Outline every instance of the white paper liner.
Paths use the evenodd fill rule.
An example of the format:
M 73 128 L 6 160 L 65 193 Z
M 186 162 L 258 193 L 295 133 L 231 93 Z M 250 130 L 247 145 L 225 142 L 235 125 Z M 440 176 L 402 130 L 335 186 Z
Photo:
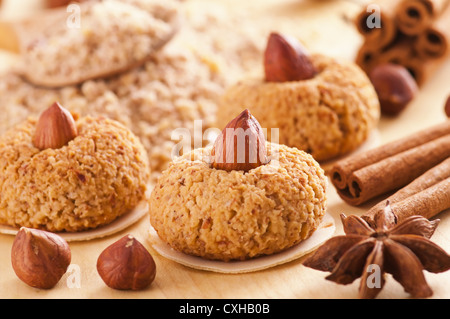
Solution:
M 173 249 L 166 243 L 160 239 L 153 227 L 150 226 L 149 231 L 150 236 L 148 237 L 150 243 L 157 253 L 166 258 L 186 266 L 197 269 L 221 273 L 245 273 L 258 271 L 279 265 L 299 258 L 311 252 L 327 240 L 332 237 L 335 232 L 335 223 L 333 217 L 327 213 L 316 231 L 309 238 L 286 250 L 272 255 L 263 256 L 243 261 L 233 261 L 227 262 L 203 259 L 204 258 L 188 255 Z
M 111 223 L 91 230 L 82 231 L 78 232 L 54 232 L 69 242 L 74 241 L 86 241 L 90 240 L 104 237 L 118 232 L 130 226 L 135 223 L 148 213 L 148 204 L 147 200 L 143 200 L 131 211 L 121 216 Z M 0 233 L 3 234 L 16 235 L 19 229 L 11 226 L 4 225 L 0 225 Z

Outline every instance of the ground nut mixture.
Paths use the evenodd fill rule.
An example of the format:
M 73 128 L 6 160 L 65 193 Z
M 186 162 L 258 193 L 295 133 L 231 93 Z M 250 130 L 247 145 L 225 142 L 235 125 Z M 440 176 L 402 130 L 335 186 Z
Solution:
M 79 27 L 67 27 L 67 20 L 62 19 L 62 21 L 50 27 L 38 38 L 32 41 L 24 51 L 23 60 L 25 66 L 24 75 L 34 83 L 59 87 L 61 83 L 77 83 L 82 79 L 89 79 L 102 75 L 108 75 L 113 71 L 126 69 L 130 66 L 145 60 L 152 54 L 154 50 L 162 45 L 173 35 L 175 26 L 173 22 L 176 18 L 177 13 L 174 1 L 166 0 L 163 6 L 161 0 L 148 0 L 148 5 L 154 7 L 152 14 L 132 4 L 117 0 L 109 0 L 81 4 L 81 10 Z
M 314 78 L 308 80 L 287 82 L 265 82 L 262 78 L 244 79 L 229 88 L 221 100 L 217 118 L 217 126 L 222 127 L 232 118 L 246 108 L 257 118 L 263 128 L 275 128 L 279 128 L 279 142 L 286 145 L 299 148 L 313 155 L 316 160 L 322 161 L 334 158 L 354 150 L 366 140 L 373 129 L 377 126 L 380 115 L 380 109 L 377 95 L 365 73 L 354 64 L 350 62 L 341 62 L 322 55 L 316 54 L 311 57 L 318 73 Z
M 150 220 L 159 237 L 173 248 L 184 253 L 206 258 L 226 261 L 233 260 L 243 260 L 261 255 L 273 254 L 288 248 L 309 237 L 318 227 L 326 210 L 326 178 L 323 171 L 315 160 L 307 153 L 282 145 L 279 149 L 279 159 L 253 169 L 246 173 L 242 171 L 225 171 L 211 168 L 204 160 L 210 155 L 211 147 L 197 149 L 176 159 L 160 177 L 150 197 Z M 273 145 L 269 143 L 267 147 L 273 149 Z
M 60 149 L 47 149 L 41 151 L 32 145 L 32 140 L 37 120 L 31 119 L 14 127 L 0 137 L 0 223 L 16 227 L 24 226 L 52 231 L 79 231 L 93 228 L 110 223 L 120 216 L 128 212 L 144 199 L 149 173 L 147 154 L 136 136 L 121 124 L 109 119 L 87 117 L 76 121 L 78 136 Z

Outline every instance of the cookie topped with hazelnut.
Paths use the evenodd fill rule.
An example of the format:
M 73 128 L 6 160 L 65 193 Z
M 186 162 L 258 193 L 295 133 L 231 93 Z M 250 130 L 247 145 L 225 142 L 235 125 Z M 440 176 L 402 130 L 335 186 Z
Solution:
M 310 237 L 318 227 L 322 220 L 326 210 L 326 178 L 322 169 L 312 156 L 298 149 L 266 141 L 260 125 L 247 109 L 227 125 L 217 139 L 214 145 L 196 149 L 175 159 L 159 178 L 150 196 L 150 218 L 151 224 L 161 239 L 179 252 L 208 259 L 225 261 L 250 259 L 283 251 Z
M 71 114 L 56 102 L 51 107 L 44 111 L 38 119 L 32 118 L 12 128 L 0 137 L 0 187 L 1 191 L 0 204 L 0 224 L 16 227 L 22 226 L 56 232 L 74 232 L 92 229 L 108 224 L 136 207 L 145 197 L 150 170 L 146 153 L 138 138 L 120 123 L 101 117 L 85 117 L 75 120 Z
M 380 106 L 376 92 L 366 74 L 354 63 L 340 61 L 322 54 L 310 54 L 297 39 L 273 32 L 269 37 L 264 55 L 264 76 L 243 79 L 226 90 L 219 104 L 217 119 L 217 127 L 223 127 L 226 119 L 248 107 L 264 128 L 279 128 L 279 142 L 292 147 L 296 147 L 309 153 L 317 160 L 321 162 L 335 158 L 353 151 L 366 141 L 372 131 L 377 125 L 380 115 Z

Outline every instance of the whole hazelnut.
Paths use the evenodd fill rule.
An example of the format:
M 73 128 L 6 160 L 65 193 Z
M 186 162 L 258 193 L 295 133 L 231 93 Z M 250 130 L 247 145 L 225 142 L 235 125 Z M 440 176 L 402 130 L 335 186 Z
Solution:
M 33 139 L 33 145 L 41 150 L 47 149 L 48 148 L 57 149 L 62 147 L 77 136 L 77 130 L 75 120 L 70 112 L 61 106 L 58 102 L 54 102 L 49 108 L 42 112 L 36 124 L 36 130 Z
M 266 144 L 266 140 L 261 127 L 259 123 L 249 110 L 247 108 L 235 118 L 228 123 L 216 140 L 213 146 L 211 153 L 212 160 L 211 167 L 227 171 L 241 170 L 247 172 L 269 162 L 267 155 Z
M 449 119 L 450 117 L 450 96 L 449 96 L 446 101 L 444 108 L 445 113 Z
M 402 112 L 415 96 L 418 90 L 418 88 L 415 80 L 406 68 L 400 65 L 399 65 L 389 63 L 376 66 L 369 75 L 371 81 L 374 87 L 379 99 L 381 111 L 383 114 L 393 116 L 397 115 Z
M 156 273 L 156 266 L 152 257 L 145 247 L 136 239 L 132 235 L 128 234 L 105 249 L 99 256 L 97 262 L 97 270 L 100 276 L 107 286 L 114 289 L 123 290 L 141 290 L 149 286 L 154 280 Z
M 283 35 L 272 31 L 269 36 L 264 54 L 264 62 L 265 80 L 269 82 L 282 82 L 306 80 L 313 78 L 317 72 L 311 60 L 309 53 L 297 39 L 288 35 Z
M 31 228 L 21 227 L 14 240 L 11 252 L 11 260 L 13 269 L 19 279 L 32 287 L 44 289 L 49 289 L 55 286 L 66 272 L 71 260 L 71 254 L 69 244 L 60 236 L 50 232 Z

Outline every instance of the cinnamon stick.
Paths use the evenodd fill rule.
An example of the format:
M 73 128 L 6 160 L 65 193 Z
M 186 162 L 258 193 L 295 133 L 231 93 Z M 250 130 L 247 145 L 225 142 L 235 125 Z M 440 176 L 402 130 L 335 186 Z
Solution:
M 413 76 L 418 86 L 422 86 L 432 75 L 440 66 L 442 63 L 443 58 L 439 59 L 425 60 L 413 52 L 405 58 L 401 60 L 399 64 L 405 67 Z
M 424 31 L 430 24 L 433 19 L 441 14 L 441 13 L 447 6 L 450 0 L 404 0 L 397 7 L 396 19 L 398 22 L 398 27 L 400 31 L 407 35 L 418 35 Z
M 396 7 L 400 4 L 401 0 L 380 0 L 376 3 L 380 9 L 379 14 L 380 12 L 381 28 L 369 28 L 367 23 L 373 13 L 367 7 L 358 14 L 355 21 L 356 26 L 361 35 L 363 35 L 366 40 L 366 46 L 375 49 L 381 49 L 392 43 L 396 36 L 398 30 L 395 15 Z
M 377 64 L 391 63 L 400 64 L 407 59 L 408 59 L 411 53 L 411 45 L 412 41 L 411 37 L 409 37 L 402 35 L 404 36 L 398 36 L 394 43 L 381 51 L 377 60 Z
M 385 63 L 393 63 L 398 64 L 406 68 L 414 78 L 419 86 L 422 86 L 432 75 L 441 64 L 444 57 L 438 58 L 437 53 L 432 60 L 429 56 L 425 58 L 416 52 L 415 47 L 416 40 L 414 40 L 410 37 L 402 36 L 393 44 L 382 50 L 370 52 L 371 60 L 361 67 L 358 60 L 356 62 L 364 71 L 368 73 L 377 65 Z
M 356 62 L 368 75 L 376 65 L 384 63 L 395 63 L 403 66 L 414 76 L 418 86 L 422 86 L 441 64 L 444 58 L 450 54 L 450 0 L 404 0 L 392 1 L 385 0 L 376 2 L 381 10 L 381 28 L 371 28 L 367 27 L 367 21 L 372 12 L 366 8 L 358 15 L 355 21 L 357 29 L 364 37 L 364 41 L 358 52 Z
M 415 45 L 415 48 L 419 56 L 424 59 L 431 59 L 440 58 L 445 56 L 450 53 L 450 5 L 449 3 L 442 13 L 437 19 L 433 20 L 431 24 L 419 35 Z
M 336 163 L 330 170 L 331 181 L 342 198 L 351 205 L 359 205 L 374 197 L 403 186 L 407 184 L 438 163 L 450 156 L 450 120 L 443 123 L 436 125 L 403 138 L 362 153 L 351 156 Z
M 368 44 L 367 40 L 359 49 L 356 57 L 355 62 L 365 73 L 369 74 L 374 67 L 378 64 L 379 54 L 380 56 L 380 50 L 375 48 L 372 46 L 368 45 Z
M 341 191 L 341 197 L 351 204 L 355 205 L 359 205 L 375 197 L 404 186 L 444 159 L 450 156 L 450 134 L 412 149 L 403 152 L 358 170 L 351 175 L 349 179 L 348 190 Z
M 427 218 L 430 218 L 446 209 L 450 208 L 450 157 L 436 166 L 432 168 L 417 178 L 412 182 L 399 190 L 367 211 L 362 217 L 370 224 L 374 224 L 374 216 L 385 208 L 386 199 L 394 208 L 399 220 L 412 215 L 421 215 Z
M 391 206 L 398 216 L 401 216 L 400 220 L 413 215 L 421 215 L 428 219 L 445 210 L 450 207 L 450 178 L 445 180 L 419 193 L 418 193 L 404 201 L 398 202 Z
M 419 131 L 410 135 L 362 153 L 356 154 L 350 157 L 343 159 L 335 164 L 330 171 L 332 183 L 339 189 L 343 189 L 347 187 L 348 177 L 351 173 L 361 168 L 372 164 L 399 153 L 426 143 L 430 141 L 448 134 L 450 134 L 450 119 L 441 123 Z

